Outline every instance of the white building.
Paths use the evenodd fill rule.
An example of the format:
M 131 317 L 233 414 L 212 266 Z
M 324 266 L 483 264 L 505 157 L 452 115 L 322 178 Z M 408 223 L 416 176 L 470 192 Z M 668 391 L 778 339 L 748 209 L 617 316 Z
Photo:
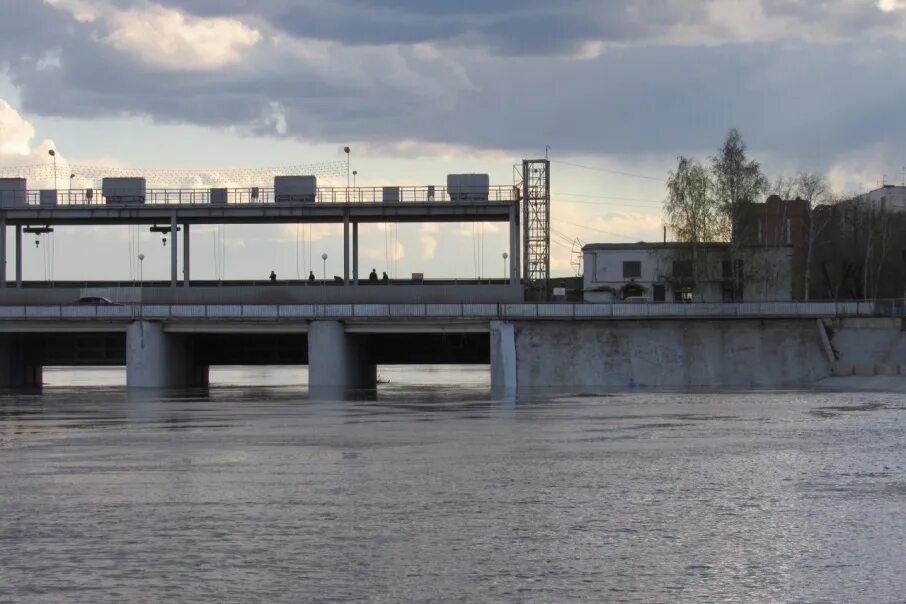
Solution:
M 873 210 L 879 211 L 884 208 L 887 212 L 898 213 L 906 212 L 906 186 L 885 185 L 880 188 L 854 198 L 854 202 L 862 204 L 870 204 Z
M 632 244 L 590 244 L 583 247 L 584 276 L 583 280 L 584 298 L 587 302 L 711 302 L 737 301 L 788 301 L 792 299 L 792 246 L 730 248 L 728 244 L 712 243 L 693 246 L 681 243 L 636 243 Z

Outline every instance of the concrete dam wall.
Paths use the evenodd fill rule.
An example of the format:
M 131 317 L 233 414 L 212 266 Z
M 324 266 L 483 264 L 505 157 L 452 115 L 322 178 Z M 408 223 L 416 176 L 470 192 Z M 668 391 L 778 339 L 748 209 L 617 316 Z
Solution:
M 809 386 L 831 374 L 832 360 L 821 336 L 818 323 L 813 319 L 768 320 L 692 320 L 553 322 L 518 322 L 515 326 L 518 389 L 573 387 L 591 387 L 621 389 L 629 387 L 649 387 L 768 388 Z

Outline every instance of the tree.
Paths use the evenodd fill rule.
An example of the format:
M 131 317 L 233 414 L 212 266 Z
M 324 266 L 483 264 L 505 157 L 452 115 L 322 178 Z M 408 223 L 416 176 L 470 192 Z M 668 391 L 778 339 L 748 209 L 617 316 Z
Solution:
M 707 170 L 696 159 L 679 156 L 676 170 L 669 173 L 667 183 L 667 197 L 664 207 L 667 224 L 676 237 L 677 241 L 697 244 L 712 241 L 716 238 L 720 229 L 720 221 L 711 192 L 712 184 Z
M 767 189 L 769 184 L 757 161 L 748 159 L 746 152 L 746 146 L 738 130 L 734 128 L 729 131 L 726 139 L 717 156 L 712 158 L 713 193 L 715 202 L 724 220 L 722 238 L 733 243 L 736 235 L 735 231 L 747 205 L 759 200 Z
M 695 284 L 698 271 L 698 248 L 701 244 L 714 241 L 720 230 L 720 219 L 711 194 L 712 185 L 709 173 L 698 160 L 680 156 L 676 170 L 669 173 L 667 183 L 667 198 L 664 205 L 667 225 L 674 234 L 677 241 L 691 244 L 691 280 Z
M 768 196 L 775 195 L 785 200 L 792 198 L 797 188 L 797 180 L 793 177 L 785 177 L 781 175 L 777 177 L 775 181 L 770 186 L 768 192 Z
M 816 204 L 823 204 L 830 200 L 832 196 L 831 188 L 825 176 L 817 173 L 799 172 L 795 179 L 795 189 L 797 196 L 808 202 L 808 230 L 805 265 L 804 288 L 804 298 L 807 302 L 810 298 L 810 290 L 811 268 L 815 241 L 827 224 L 827 220 L 818 221 L 813 210 Z

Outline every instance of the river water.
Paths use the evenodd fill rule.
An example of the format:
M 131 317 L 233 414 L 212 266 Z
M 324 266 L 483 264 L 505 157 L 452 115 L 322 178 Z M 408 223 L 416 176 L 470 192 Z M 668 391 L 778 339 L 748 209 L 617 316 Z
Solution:
M 728 393 L 563 393 L 507 402 L 489 400 L 486 370 L 439 368 L 418 371 L 387 368 L 377 401 L 309 402 L 296 373 L 279 369 L 221 370 L 208 392 L 147 396 L 127 395 L 116 372 L 48 371 L 43 394 L 0 394 L 0 601 L 23 602 L 771 602 L 903 602 L 906 594 L 906 405 L 901 394 L 782 392 Z

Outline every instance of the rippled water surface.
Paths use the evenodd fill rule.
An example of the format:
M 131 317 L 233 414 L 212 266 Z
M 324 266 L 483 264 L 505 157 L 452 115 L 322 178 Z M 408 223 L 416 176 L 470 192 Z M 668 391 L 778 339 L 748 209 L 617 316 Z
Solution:
M 488 400 L 486 373 L 387 373 L 377 402 L 309 402 L 305 391 L 289 385 L 247 386 L 256 372 L 223 374 L 220 386 L 193 395 L 136 397 L 117 387 L 47 387 L 42 395 L 0 395 L 0 601 L 371 602 L 766 602 L 902 602 L 906 593 L 906 405 L 903 395 L 787 392 L 575 394 L 504 403 Z M 269 384 L 295 383 L 276 371 L 257 376 Z M 87 383 L 83 378 L 48 373 L 48 382 Z

